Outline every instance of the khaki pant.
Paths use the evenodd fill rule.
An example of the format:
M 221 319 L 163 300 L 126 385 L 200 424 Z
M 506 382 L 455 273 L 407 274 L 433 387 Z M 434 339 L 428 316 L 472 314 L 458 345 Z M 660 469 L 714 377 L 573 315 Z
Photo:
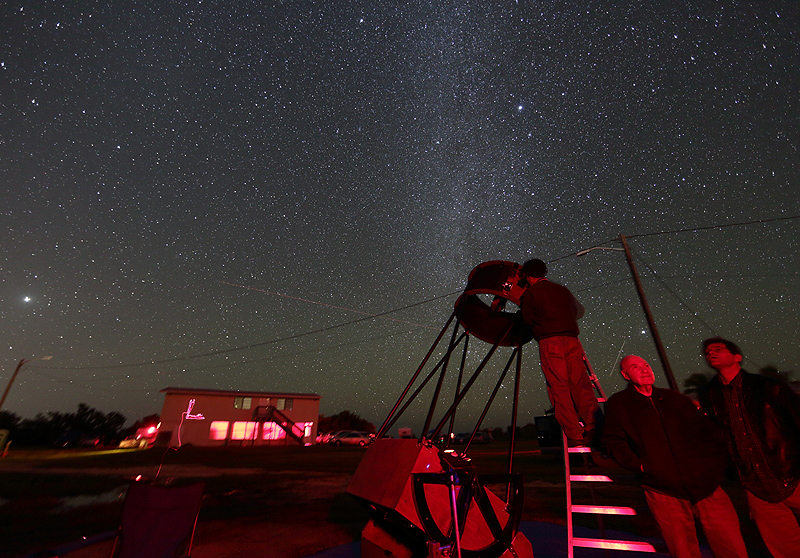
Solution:
M 778 503 L 770 503 L 763 500 L 746 491 L 751 516 L 757 525 L 763 540 L 774 558 L 800 558 L 800 527 L 796 514 L 800 514 L 800 487 L 798 487 L 791 496 Z
M 584 361 L 584 351 L 577 337 L 557 336 L 539 340 L 540 363 L 546 380 L 549 398 L 555 410 L 555 416 L 571 444 L 584 443 L 584 431 L 594 431 L 600 410 Z M 584 426 L 580 425 L 579 420 L 583 422 Z

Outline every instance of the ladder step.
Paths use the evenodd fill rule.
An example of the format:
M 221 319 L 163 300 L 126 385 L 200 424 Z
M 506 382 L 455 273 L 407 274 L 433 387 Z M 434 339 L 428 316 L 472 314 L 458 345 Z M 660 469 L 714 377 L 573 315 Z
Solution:
M 613 482 L 613 479 L 611 477 L 604 475 L 570 475 L 568 479 L 572 482 Z
M 655 553 L 656 551 L 652 544 L 644 542 L 606 539 L 578 538 L 573 538 L 573 546 L 588 548 L 595 548 L 632 551 L 647 552 Z
M 572 505 L 572 509 L 573 513 L 589 513 L 596 514 L 619 515 L 638 515 L 635 509 L 630 507 L 616 506 L 579 505 Z
M 567 449 L 568 453 L 591 453 L 593 449 L 587 446 L 579 446 L 577 447 L 568 447 Z

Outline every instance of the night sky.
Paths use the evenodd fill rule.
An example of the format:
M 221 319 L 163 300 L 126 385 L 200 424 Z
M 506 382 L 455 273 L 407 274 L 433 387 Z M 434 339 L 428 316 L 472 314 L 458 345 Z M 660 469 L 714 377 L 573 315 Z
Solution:
M 0 182 L 3 237 L 0 252 L 1 386 L 21 359 L 53 356 L 24 366 L 3 407 L 27 418 L 44 411 L 74 411 L 80 402 L 134 419 L 160 411 L 166 386 L 319 393 L 322 414 L 351 410 L 379 425 L 444 325 L 473 268 L 484 261 L 540 258 L 550 263 L 550 278 L 569 286 L 588 310 L 581 323 L 583 344 L 607 393 L 624 387 L 614 366 L 617 356 L 634 353 L 651 360 L 662 387 L 666 385 L 623 252 L 597 250 L 577 259 L 576 252 L 596 246 L 620 248 L 619 234 L 627 236 L 676 378 L 709 371 L 700 355 L 700 340 L 717 333 L 740 342 L 752 372 L 768 364 L 800 374 L 800 256 L 800 5 L 796 2 L 574 2 L 202 1 L 10 2 L 0 5 Z M 524 347 L 521 424 L 549 408 L 534 342 Z M 459 412 L 459 424 L 471 427 L 506 359 L 496 359 Z M 509 382 L 484 425 L 510 425 Z M 428 397 L 398 423 L 419 429 Z M 489 348 L 473 339 L 474 361 Z

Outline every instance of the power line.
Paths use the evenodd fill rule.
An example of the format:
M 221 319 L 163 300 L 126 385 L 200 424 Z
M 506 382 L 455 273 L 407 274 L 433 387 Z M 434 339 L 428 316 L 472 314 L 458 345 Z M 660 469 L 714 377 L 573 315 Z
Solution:
M 653 275 L 656 280 L 686 309 L 704 326 L 714 335 L 717 335 L 717 331 L 713 327 L 700 317 L 697 311 L 695 310 L 672 289 L 667 284 L 656 272 L 647 261 L 646 261 L 639 255 L 637 255 L 637 259 L 642 262 Z
M 392 313 L 422 305 L 447 297 L 453 296 L 461 291 L 459 290 L 377 314 L 369 314 L 355 310 L 291 296 L 223 281 L 219 283 L 257 291 L 339 309 L 365 314 L 362 318 L 306 332 L 243 346 L 196 354 L 157 360 L 134 363 L 101 366 L 63 367 L 49 366 L 40 368 L 71 370 L 110 369 L 119 369 L 187 361 L 195 359 L 222 355 L 292 340 L 332 330 L 377 318 L 383 318 Z M 800 219 L 800 215 L 782 217 L 716 225 L 628 235 L 627 238 L 637 238 L 726 228 Z M 429 326 L 388 318 L 387 319 L 420 327 L 432 328 Z M 551 263 L 576 255 L 576 253 L 571 253 L 549 261 Z M 608 243 L 618 241 L 618 237 L 596 245 L 592 248 L 598 247 Z M 661 281 L 649 265 L 644 262 L 658 280 Z M 676 294 L 670 290 L 673 295 L 684 304 Z M 703 321 L 704 325 L 713 331 L 711 327 Z
M 795 273 L 781 274 L 679 274 L 661 275 L 662 278 L 668 278 L 672 279 L 681 278 L 690 278 L 695 281 L 700 278 L 712 280 L 725 279 L 764 278 L 791 278 L 793 279 L 800 278 L 800 272 Z M 572 290 L 577 293 L 592 291 L 597 289 L 630 281 L 630 277 L 626 277 L 612 281 L 609 281 Z M 652 269 L 642 258 L 642 262 L 652 271 Z M 637 254 L 635 259 L 640 260 L 641 256 Z M 648 280 L 648 277 L 643 277 L 642 280 Z M 661 280 L 657 276 L 656 280 Z
M 378 315 L 331 304 L 321 302 L 280 293 L 263 289 L 222 281 L 217 281 L 221 284 L 227 285 L 249 290 L 260 292 L 303 302 L 356 313 L 372 317 L 381 318 L 397 322 L 420 327 L 432 329 L 438 329 L 431 326 L 424 325 L 388 317 L 384 314 Z
M 292 340 L 359 323 L 376 318 L 385 316 L 392 313 L 408 309 L 435 301 L 439 299 L 452 296 L 461 291 L 456 291 L 402 307 L 389 310 L 380 314 L 368 315 L 362 318 L 342 323 L 284 337 L 265 341 L 249 345 L 191 355 L 134 363 L 100 366 L 62 367 L 40 367 L 50 369 L 73 370 L 106 369 L 118 369 L 179 362 L 213 356 L 217 356 Z M 417 324 L 411 324 L 421 327 L 431 327 Z
M 713 336 L 720 336 L 715 329 L 703 319 L 699 315 L 697 311 L 696 311 L 690 306 L 674 291 L 667 284 L 645 260 L 640 255 L 636 257 L 650 270 L 654 277 L 670 294 L 677 299 L 679 303 L 687 309 L 691 314 L 697 320 L 710 331 Z M 745 357 L 745 359 L 753 364 L 761 370 L 762 366 L 749 357 Z
M 689 229 L 678 229 L 670 231 L 665 231 L 630 235 L 626 235 L 628 239 L 642 237 L 663 235 L 668 234 L 674 234 L 686 232 L 695 232 L 703 230 L 708 230 L 742 226 L 757 224 L 763 224 L 781 221 L 800 219 L 800 215 L 795 215 L 795 216 L 772 218 L 773 219 L 764 219 L 751 221 L 708 226 L 691 228 Z
M 710 230 L 769 223 L 781 221 L 795 220 L 800 219 L 800 215 L 793 215 L 795 216 L 781 217 L 749 221 L 705 226 L 691 228 L 679 229 L 646 233 L 626 235 L 627 239 L 674 234 L 689 232 L 696 232 L 706 230 Z M 548 261 L 547 263 L 553 263 L 571 257 L 576 256 L 578 252 L 573 252 Z M 619 237 L 616 237 L 592 246 L 588 249 L 599 248 L 606 244 L 619 241 Z

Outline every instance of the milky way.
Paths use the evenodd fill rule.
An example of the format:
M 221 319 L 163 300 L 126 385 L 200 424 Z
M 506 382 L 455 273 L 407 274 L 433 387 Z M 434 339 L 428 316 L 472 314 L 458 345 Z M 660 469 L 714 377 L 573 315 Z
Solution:
M 800 200 L 800 4 L 717 2 L 698 7 L 614 2 L 388 2 L 382 1 L 12 2 L 0 6 L 0 180 L 4 234 L 0 256 L 0 333 L 4 382 L 20 359 L 53 356 L 24 366 L 4 407 L 26 417 L 49 410 L 73 411 L 80 402 L 133 419 L 159 411 L 166 386 L 319 393 L 326 415 L 349 409 L 379 424 L 446 322 L 472 268 L 485 261 L 541 258 L 550 262 L 551 278 L 570 287 L 588 309 L 581 324 L 584 346 L 607 392 L 623 387 L 613 365 L 620 354 L 636 353 L 651 360 L 664 386 L 655 351 L 623 254 L 613 251 L 576 252 L 593 246 L 620 247 L 619 234 L 627 236 L 678 381 L 707 369 L 698 352 L 701 339 L 718 333 L 740 342 L 752 372 L 768 364 L 800 374 L 798 260 Z M 525 347 L 521 423 L 549 408 L 534 345 Z M 465 424 L 474 419 L 498 373 L 489 372 L 459 416 Z M 509 425 L 508 385 L 486 425 Z M 408 425 L 418 427 L 419 411 L 409 410 Z

